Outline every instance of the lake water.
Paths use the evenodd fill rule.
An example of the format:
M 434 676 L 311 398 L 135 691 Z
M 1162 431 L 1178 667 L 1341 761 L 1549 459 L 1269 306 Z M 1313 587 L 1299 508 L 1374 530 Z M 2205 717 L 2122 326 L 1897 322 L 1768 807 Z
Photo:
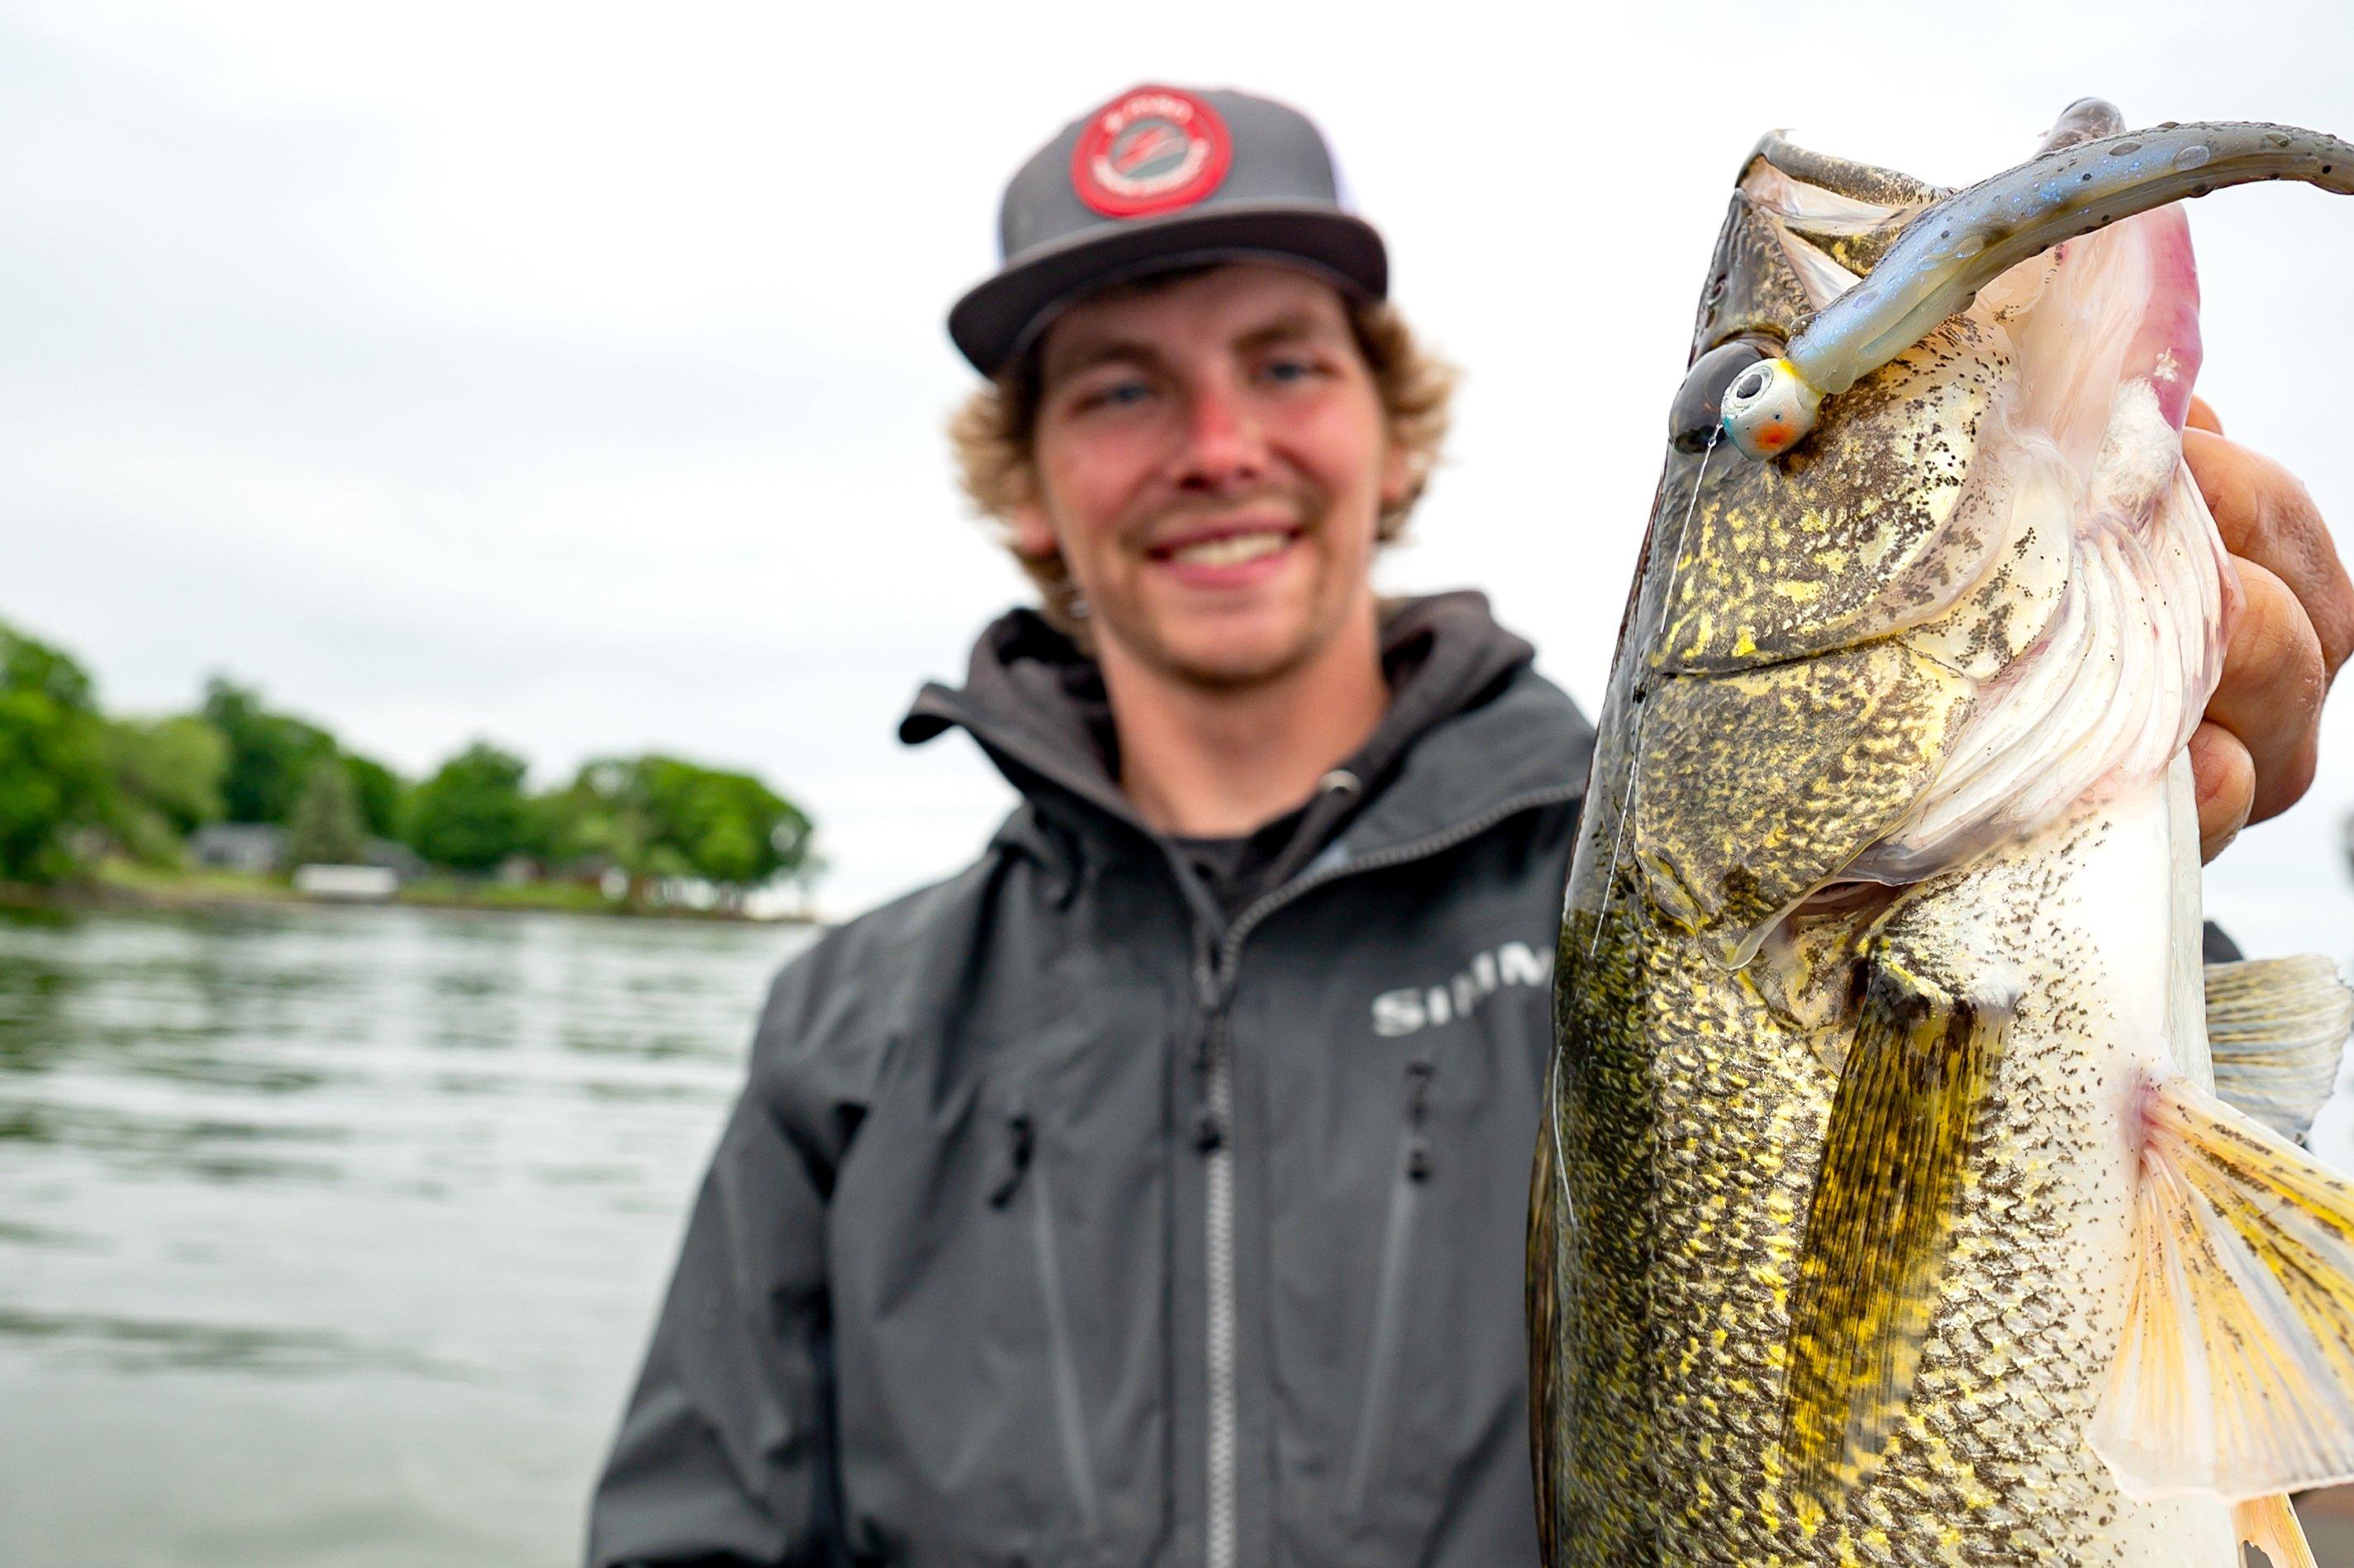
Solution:
M 765 977 L 810 934 L 775 927 L 354 909 L 170 917 L 0 918 L 0 1562 L 11 1568 L 548 1568 L 578 1563 L 585 1499 L 635 1369 L 690 1192 L 735 1086 Z M 2309 874 L 2302 898 L 2217 887 L 2216 910 L 2254 951 L 2354 948 L 2354 900 Z M 2354 1098 L 2342 1097 L 2327 1118 L 2334 1156 L 2354 1151 Z
M 362 1568 L 577 1564 L 586 1493 L 625 1397 L 697 1173 L 734 1088 L 766 977 L 809 933 L 777 927 L 354 909 L 208 916 L 0 919 L 0 1559 L 14 1568 Z

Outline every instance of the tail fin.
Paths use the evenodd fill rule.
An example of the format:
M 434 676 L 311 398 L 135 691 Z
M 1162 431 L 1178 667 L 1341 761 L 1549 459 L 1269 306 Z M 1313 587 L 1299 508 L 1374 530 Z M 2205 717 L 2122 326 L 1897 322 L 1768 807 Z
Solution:
M 2123 1345 L 2087 1436 L 2128 1493 L 2142 1498 L 2200 1492 L 2239 1502 L 2354 1478 L 2354 1184 L 2269 1129 L 2179 1077 L 2150 1086 L 2144 1097 L 2145 1138 L 2138 1218 L 2139 1264 Z

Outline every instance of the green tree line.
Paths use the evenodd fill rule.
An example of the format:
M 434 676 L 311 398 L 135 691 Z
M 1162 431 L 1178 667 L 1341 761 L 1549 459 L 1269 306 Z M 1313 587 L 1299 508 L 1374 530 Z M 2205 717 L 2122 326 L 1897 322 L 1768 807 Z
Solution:
M 194 712 L 151 718 L 109 716 L 101 708 L 93 681 L 70 655 L 0 622 L 0 881 L 50 884 L 84 874 L 93 858 L 117 853 L 159 869 L 185 866 L 189 837 L 211 822 L 264 823 L 285 830 L 288 863 L 351 863 L 378 855 L 384 843 L 404 845 L 426 864 L 462 875 L 484 875 L 522 858 L 554 874 L 620 872 L 634 899 L 659 878 L 697 878 L 732 895 L 781 878 L 807 883 L 818 870 L 811 818 L 757 778 L 661 755 L 596 758 L 558 789 L 533 791 L 525 758 L 477 740 L 419 780 L 344 746 L 329 729 L 268 708 L 257 690 L 215 676 Z

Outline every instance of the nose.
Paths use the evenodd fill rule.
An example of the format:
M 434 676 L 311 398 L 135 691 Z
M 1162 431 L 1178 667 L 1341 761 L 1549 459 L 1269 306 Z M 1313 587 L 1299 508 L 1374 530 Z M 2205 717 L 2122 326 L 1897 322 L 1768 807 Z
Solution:
M 1198 390 L 1190 400 L 1182 444 L 1177 455 L 1175 479 L 1181 488 L 1202 492 L 1219 492 L 1259 480 L 1268 469 L 1268 457 L 1265 431 L 1247 398 L 1222 386 Z

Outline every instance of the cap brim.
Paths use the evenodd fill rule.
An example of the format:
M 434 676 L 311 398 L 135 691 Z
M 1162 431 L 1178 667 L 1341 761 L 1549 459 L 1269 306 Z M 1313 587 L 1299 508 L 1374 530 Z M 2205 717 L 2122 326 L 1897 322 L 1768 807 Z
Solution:
M 964 295 L 949 312 L 949 331 L 957 346 L 982 375 L 994 376 L 1024 349 L 1060 305 L 1085 291 L 1159 271 L 1208 262 L 1265 258 L 1307 265 L 1348 291 L 1376 301 L 1387 295 L 1386 249 L 1377 231 L 1362 219 L 1328 207 L 1286 203 L 1236 204 L 1077 235 L 1060 247 L 1034 254 L 989 279 Z

